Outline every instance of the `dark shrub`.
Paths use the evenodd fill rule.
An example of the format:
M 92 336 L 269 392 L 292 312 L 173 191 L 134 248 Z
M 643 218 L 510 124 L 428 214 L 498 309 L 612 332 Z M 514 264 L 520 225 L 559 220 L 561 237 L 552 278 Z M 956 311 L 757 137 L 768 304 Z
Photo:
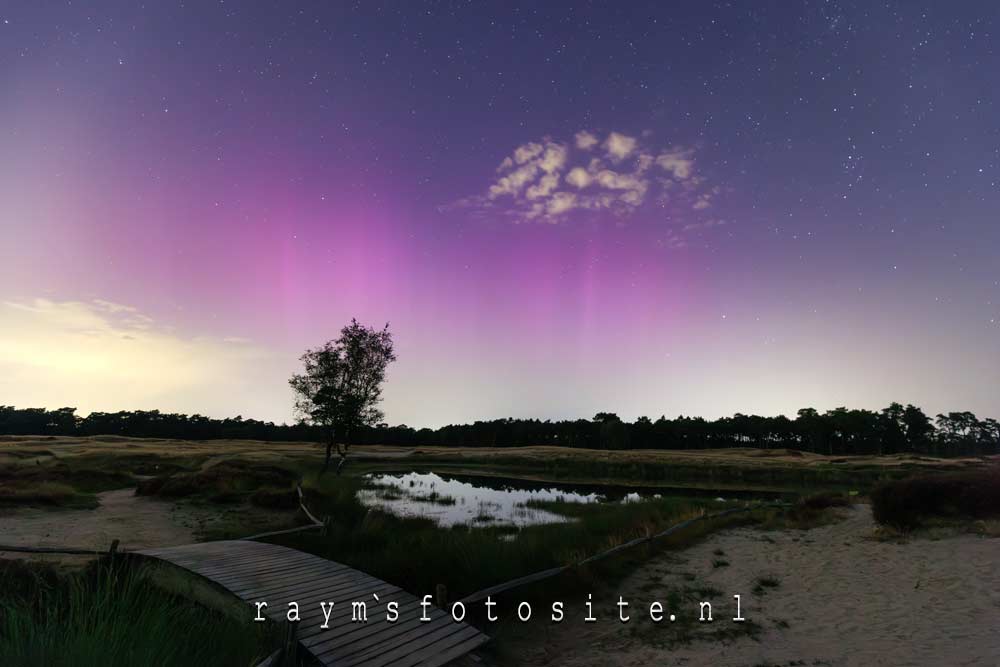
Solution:
M 292 490 L 297 479 L 296 473 L 276 466 L 257 465 L 240 461 L 227 460 L 215 464 L 203 470 L 187 473 L 177 473 L 153 478 L 139 483 L 136 493 L 140 495 L 153 495 L 169 498 L 180 498 L 201 494 L 211 501 L 223 503 L 239 500 L 243 495 L 265 488 L 276 489 L 284 488 Z
M 876 521 L 882 524 L 905 530 L 917 527 L 926 517 L 955 517 L 979 519 L 1000 515 L 1000 468 L 915 477 L 880 484 L 871 493 L 872 512 Z
M 834 507 L 846 507 L 850 506 L 851 502 L 849 497 L 842 494 L 830 492 L 825 492 L 809 496 L 800 500 L 798 505 L 811 510 L 822 510 Z
M 144 480 L 139 481 L 136 488 L 136 495 L 157 495 L 163 486 L 169 478 L 169 475 L 163 475 Z

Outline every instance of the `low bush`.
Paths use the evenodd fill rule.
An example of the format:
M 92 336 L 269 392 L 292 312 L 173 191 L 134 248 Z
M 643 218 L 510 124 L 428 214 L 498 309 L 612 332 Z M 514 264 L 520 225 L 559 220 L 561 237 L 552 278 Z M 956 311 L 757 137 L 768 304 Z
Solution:
M 126 487 L 132 485 L 132 477 L 126 473 L 105 471 L 93 468 L 78 468 L 65 465 L 37 465 L 17 466 L 0 469 L 0 504 L 7 504 L 72 508 L 94 508 L 98 503 L 94 494 L 101 491 Z
M 1000 516 L 1000 468 L 974 470 L 966 472 L 914 477 L 902 480 L 886 482 L 877 486 L 870 495 L 873 517 L 878 523 L 902 530 L 910 530 L 919 526 L 924 519 L 931 517 L 983 519 Z
M 269 493 L 294 492 L 294 485 L 299 477 L 295 472 L 275 466 L 254 464 L 235 460 L 225 460 L 197 472 L 180 472 L 156 477 L 140 482 L 136 490 L 137 495 L 150 495 L 168 498 L 181 498 L 200 495 L 213 502 L 231 502 L 239 500 L 246 495 L 267 489 Z M 263 495 L 258 500 L 269 502 Z M 297 502 L 289 507 L 297 506 Z
M 825 492 L 812 495 L 800 500 L 799 505 L 804 508 L 812 510 L 822 510 L 837 507 L 847 507 L 851 505 L 851 501 L 849 497 L 843 494 L 830 492 Z
M 85 496 L 81 495 L 72 487 L 62 483 L 54 482 L 45 482 L 33 483 L 21 481 L 8 482 L 0 482 L 0 503 L 24 505 L 73 506 L 89 506 L 96 503 L 92 500 L 88 503 Z

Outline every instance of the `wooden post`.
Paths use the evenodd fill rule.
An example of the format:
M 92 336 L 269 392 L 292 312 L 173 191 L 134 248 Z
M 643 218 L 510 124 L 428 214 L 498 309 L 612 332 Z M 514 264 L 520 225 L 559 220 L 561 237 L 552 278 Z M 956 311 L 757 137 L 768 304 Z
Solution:
M 436 587 L 436 602 L 437 606 L 441 608 L 446 610 L 448 601 L 447 590 L 446 586 L 443 584 L 438 584 Z
M 109 562 L 114 565 L 118 549 L 120 542 L 118 539 L 114 539 L 111 544 L 109 551 Z

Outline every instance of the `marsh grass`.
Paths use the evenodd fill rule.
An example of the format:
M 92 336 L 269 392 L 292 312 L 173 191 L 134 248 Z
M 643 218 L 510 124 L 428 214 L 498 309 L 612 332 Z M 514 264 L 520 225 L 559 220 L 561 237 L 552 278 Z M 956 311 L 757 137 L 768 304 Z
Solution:
M 548 568 L 571 564 L 637 537 L 652 535 L 668 526 L 704 512 L 704 505 L 695 499 L 659 498 L 624 504 L 575 503 L 552 501 L 532 504 L 575 519 L 568 522 L 529 526 L 516 530 L 484 520 L 492 515 L 485 509 L 473 524 L 444 528 L 425 517 L 402 517 L 362 505 L 355 494 L 366 483 L 361 478 L 326 476 L 320 480 L 308 475 L 304 482 L 308 505 L 315 514 L 333 518 L 329 534 L 303 533 L 276 537 L 274 541 L 356 567 L 416 594 L 433 593 L 439 583 L 447 586 L 450 599 L 457 599 L 478 590 Z M 623 564 L 633 555 L 643 557 L 641 546 L 626 558 L 614 558 L 567 574 L 561 583 L 625 575 L 630 567 Z M 698 525 L 662 545 L 684 544 L 716 526 Z
M 167 593 L 153 584 L 141 568 L 110 568 L 100 562 L 80 572 L 62 575 L 49 567 L 32 567 L 16 561 L 2 564 L 0 575 L 0 651 L 4 664 L 20 667 L 187 667 L 197 664 L 245 667 L 264 657 L 275 645 L 274 629 L 251 623 L 249 614 L 243 622 Z
M 294 486 L 299 477 L 298 473 L 288 468 L 266 464 L 262 464 L 236 459 L 227 459 L 195 471 L 183 471 L 158 476 L 140 482 L 137 488 L 137 494 L 173 499 L 186 498 L 204 499 L 214 503 L 236 502 L 248 497 L 262 506 L 284 505 L 293 508 L 297 505 L 297 498 L 292 504 L 290 494 L 294 492 Z
M 430 493 L 422 494 L 414 494 L 409 497 L 412 501 L 423 502 L 446 506 L 451 506 L 456 504 L 457 502 L 456 498 L 432 490 Z
M 853 501 L 849 495 L 833 492 L 822 492 L 801 498 L 789 507 L 782 509 L 774 509 L 765 513 L 757 524 L 759 528 L 766 530 L 784 530 L 788 529 L 807 530 L 835 523 L 843 519 L 843 513 L 838 510 L 850 507 Z
M 102 491 L 126 487 L 133 483 L 131 475 L 86 467 L 71 466 L 62 463 L 55 465 L 30 464 L 0 468 L 0 504 L 6 505 L 82 509 L 90 509 L 98 505 L 95 493 Z

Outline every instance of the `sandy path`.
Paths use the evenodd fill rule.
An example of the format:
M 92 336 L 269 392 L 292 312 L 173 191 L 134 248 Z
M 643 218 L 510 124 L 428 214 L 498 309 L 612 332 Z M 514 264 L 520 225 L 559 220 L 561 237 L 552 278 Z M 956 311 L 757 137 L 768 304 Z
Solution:
M 1000 665 L 1000 540 L 964 535 L 933 541 L 918 538 L 905 544 L 871 541 L 874 526 L 867 506 L 850 508 L 843 522 L 807 531 L 763 531 L 745 528 L 722 532 L 679 554 L 656 557 L 613 590 L 600 595 L 605 601 L 601 622 L 585 625 L 574 620 L 550 629 L 547 641 L 529 656 L 522 654 L 519 665 L 693 665 L 736 666 L 774 665 L 887 666 Z M 648 620 L 648 605 L 671 587 L 684 585 L 686 572 L 723 593 L 710 599 L 716 608 L 712 631 L 732 627 L 732 594 L 742 594 L 743 616 L 762 626 L 757 640 L 743 635 L 731 641 L 701 640 L 669 648 L 655 638 L 663 629 Z M 619 593 L 632 602 L 633 620 L 627 625 L 619 624 L 614 604 Z M 775 577 L 779 586 L 753 594 L 758 577 Z M 697 602 L 676 612 L 697 615 Z M 728 567 L 713 567 L 712 560 L 727 560 Z
M 91 510 L 52 510 L 29 508 L 13 509 L 0 514 L 0 543 L 15 546 L 66 546 L 101 549 L 107 549 L 114 539 L 120 539 L 122 549 L 133 549 L 184 544 L 195 541 L 189 517 L 172 503 L 134 495 L 134 489 L 129 488 L 98 493 L 99 507 Z M 4 556 L 14 555 L 0 552 Z

